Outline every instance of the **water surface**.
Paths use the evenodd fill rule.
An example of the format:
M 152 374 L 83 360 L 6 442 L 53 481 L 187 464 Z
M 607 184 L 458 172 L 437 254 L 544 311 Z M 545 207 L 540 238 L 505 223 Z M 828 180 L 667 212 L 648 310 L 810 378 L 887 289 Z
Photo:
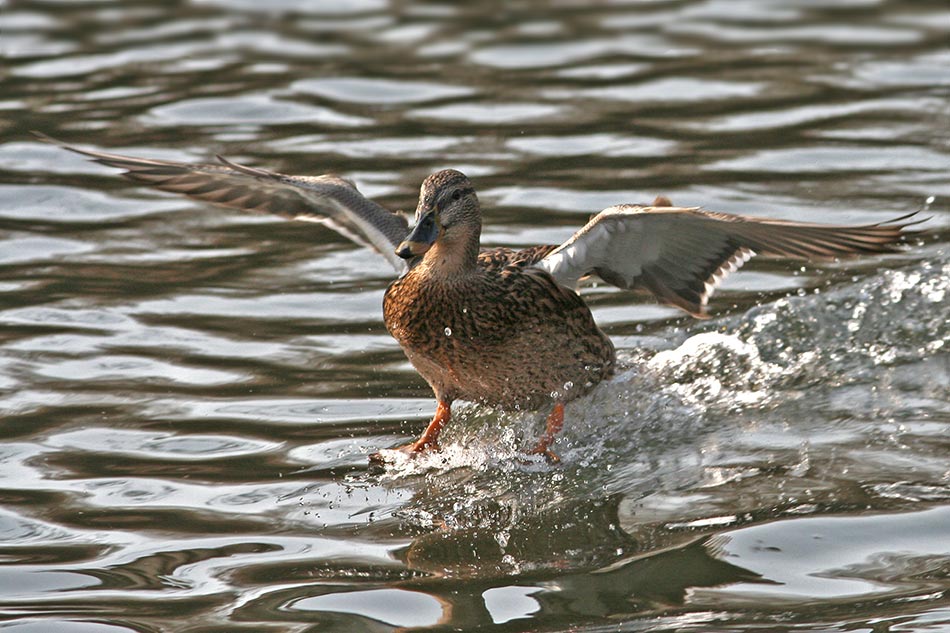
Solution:
M 950 168 L 950 11 L 945 2 L 684 0 L 635 3 L 252 2 L 243 0 L 22 2 L 0 4 L 0 559 L 0 626 L 23 632 L 518 630 L 627 631 L 950 631 Z M 420 180 L 439 167 L 460 168 L 473 178 L 485 210 L 485 244 L 516 246 L 562 241 L 594 212 L 620 202 L 647 202 L 661 192 L 680 205 L 809 221 L 872 223 L 922 209 L 928 232 L 899 254 L 816 265 L 754 260 L 716 295 L 708 322 L 598 284 L 582 291 L 622 357 L 617 377 L 568 407 L 558 467 L 520 457 L 543 427 L 543 413 L 511 416 L 462 405 L 442 453 L 373 472 L 366 454 L 419 434 L 434 407 L 431 395 L 382 324 L 381 297 L 393 275 L 384 260 L 317 226 L 242 215 L 131 186 L 109 170 L 30 138 L 31 128 L 86 146 L 151 157 L 199 161 L 221 154 L 252 165 L 299 174 L 341 173 L 390 208 L 413 209 Z

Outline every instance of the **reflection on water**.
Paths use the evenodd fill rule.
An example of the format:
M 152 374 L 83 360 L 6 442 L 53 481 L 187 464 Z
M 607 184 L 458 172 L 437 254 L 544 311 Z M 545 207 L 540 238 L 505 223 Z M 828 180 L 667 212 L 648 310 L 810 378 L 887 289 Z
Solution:
M 707 0 L 650 3 L 472 4 L 207 0 L 43 3 L 27 0 L 0 7 L 0 324 L 0 621 L 18 631 L 286 630 L 383 631 L 419 627 L 514 630 L 939 630 L 950 626 L 950 462 L 950 255 L 947 248 L 950 11 L 943 2 L 786 3 Z M 485 243 L 513 246 L 560 241 L 604 206 L 668 195 L 678 204 L 809 221 L 877 222 L 923 207 L 929 232 L 903 254 L 804 267 L 754 261 L 713 299 L 714 319 L 700 323 L 612 288 L 593 285 L 583 293 L 621 353 L 618 376 L 568 407 L 559 468 L 522 455 L 544 426 L 540 414 L 504 415 L 469 405 L 445 433 L 446 452 L 370 472 L 366 454 L 417 433 L 433 409 L 430 394 L 382 325 L 380 303 L 391 274 L 386 263 L 320 227 L 245 216 L 129 186 L 110 171 L 30 138 L 30 128 L 94 147 L 158 158 L 200 161 L 219 153 L 249 164 L 302 174 L 342 173 L 391 208 L 413 209 L 419 181 L 435 168 L 456 167 L 473 177 L 486 210 Z

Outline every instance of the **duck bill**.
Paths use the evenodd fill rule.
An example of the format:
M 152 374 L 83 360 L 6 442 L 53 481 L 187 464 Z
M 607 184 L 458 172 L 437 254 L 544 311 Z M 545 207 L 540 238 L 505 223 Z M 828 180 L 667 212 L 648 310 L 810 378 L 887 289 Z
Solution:
M 406 239 L 396 248 L 396 255 L 404 259 L 409 259 L 422 255 L 427 252 L 439 237 L 441 232 L 440 226 L 435 212 L 432 211 L 422 216 Z

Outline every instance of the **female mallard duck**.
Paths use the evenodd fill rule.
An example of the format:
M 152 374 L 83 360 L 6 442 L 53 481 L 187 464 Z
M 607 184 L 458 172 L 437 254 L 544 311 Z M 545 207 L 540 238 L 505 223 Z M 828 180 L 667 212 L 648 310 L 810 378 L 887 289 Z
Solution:
M 422 184 L 412 232 L 404 215 L 393 213 L 362 196 L 351 182 L 334 176 L 299 177 L 243 166 L 219 157 L 220 164 L 186 164 L 84 150 L 59 144 L 108 166 L 124 169 L 126 177 L 162 189 L 224 206 L 326 224 L 356 242 L 375 249 L 402 274 L 386 291 L 383 307 L 386 326 L 435 393 L 438 403 L 436 414 L 420 438 L 400 449 L 411 454 L 437 449 L 439 432 L 449 420 L 452 401 L 468 400 L 504 409 L 551 409 L 544 434 L 530 452 L 557 459 L 550 447 L 563 422 L 564 403 L 583 395 L 613 373 L 616 351 L 575 289 L 581 278 L 592 274 L 620 288 L 641 288 L 697 317 L 705 316 L 709 297 L 721 280 L 757 253 L 801 259 L 893 251 L 912 223 L 911 214 L 883 223 L 859 226 L 837 226 L 738 216 L 672 206 L 662 197 L 651 206 L 619 205 L 603 210 L 562 245 L 545 245 L 521 250 L 480 248 L 481 212 L 471 181 L 459 171 L 443 170 L 428 177 Z

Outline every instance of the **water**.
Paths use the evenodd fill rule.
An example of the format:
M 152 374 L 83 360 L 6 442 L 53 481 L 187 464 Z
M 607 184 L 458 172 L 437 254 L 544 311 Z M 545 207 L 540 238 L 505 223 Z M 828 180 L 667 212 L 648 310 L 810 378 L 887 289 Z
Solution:
M 634 631 L 950 631 L 950 186 L 950 11 L 944 1 L 760 2 L 540 3 L 252 2 L 241 0 L 46 2 L 21 0 L 0 12 L 0 412 L 0 627 L 22 632 L 515 630 Z M 927 233 L 901 254 L 818 265 L 755 261 L 726 282 L 704 323 L 600 284 L 583 292 L 621 353 L 619 376 L 568 407 L 558 467 L 519 454 L 542 432 L 544 413 L 507 416 L 464 405 L 446 433 L 444 453 L 372 471 L 366 455 L 418 435 L 434 408 L 430 393 L 383 328 L 380 304 L 391 275 L 387 263 L 319 227 L 241 215 L 130 186 L 110 171 L 30 138 L 31 128 L 83 145 L 152 157 L 205 161 L 218 153 L 246 163 L 299 174 L 342 173 L 391 208 L 414 209 L 418 184 L 432 170 L 453 166 L 472 176 L 486 209 L 485 243 L 518 246 L 561 241 L 601 207 L 667 195 L 677 204 L 812 221 L 875 222 L 924 207 Z

